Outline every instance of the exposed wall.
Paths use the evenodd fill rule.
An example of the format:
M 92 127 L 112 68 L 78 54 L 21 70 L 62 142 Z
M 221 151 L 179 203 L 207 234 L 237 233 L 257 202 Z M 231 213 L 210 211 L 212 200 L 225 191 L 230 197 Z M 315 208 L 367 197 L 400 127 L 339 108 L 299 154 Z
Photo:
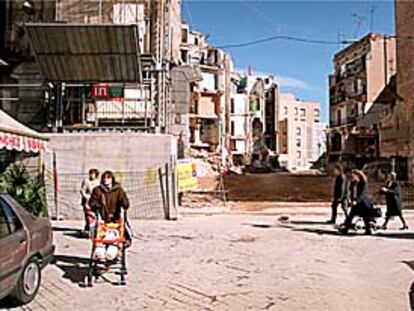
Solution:
M 414 142 L 412 137 L 413 129 L 412 122 L 414 114 L 414 41 L 406 38 L 414 36 L 414 20 L 413 16 L 414 8 L 414 1 L 395 0 L 395 6 L 397 41 L 397 94 L 403 99 L 398 101 L 394 109 L 394 114 L 392 122 L 392 132 L 396 135 L 391 135 L 389 142 L 389 146 L 388 150 L 384 150 L 384 155 L 391 156 L 401 156 L 408 157 L 409 177 L 412 181 L 414 174 L 414 150 L 413 152 Z
M 193 80 L 191 67 L 187 66 L 178 66 L 171 69 L 171 74 L 172 86 L 171 90 L 172 102 L 172 121 L 170 133 L 178 138 L 182 135 L 186 151 L 189 147 L 189 115 L 191 100 L 191 91 L 190 84 Z
M 58 198 L 59 214 L 67 218 L 82 218 L 82 211 L 79 192 L 81 182 L 90 168 L 97 168 L 102 172 L 106 170 L 111 170 L 115 172 L 130 198 L 131 204 L 130 217 L 143 218 L 164 218 L 163 191 L 167 188 L 165 183 L 161 186 L 158 172 L 158 168 L 164 168 L 167 163 L 171 164 L 171 159 L 176 156 L 176 140 L 170 135 L 130 134 L 114 133 L 112 134 L 58 134 L 50 135 L 49 148 L 56 153 L 56 164 L 58 175 Z M 174 206 L 173 190 L 171 181 L 168 186 L 170 193 L 170 207 Z M 45 162 L 49 172 L 51 169 L 50 156 L 45 156 Z M 53 189 L 49 189 L 49 198 L 53 193 Z M 51 209 L 52 215 L 56 212 L 52 205 Z

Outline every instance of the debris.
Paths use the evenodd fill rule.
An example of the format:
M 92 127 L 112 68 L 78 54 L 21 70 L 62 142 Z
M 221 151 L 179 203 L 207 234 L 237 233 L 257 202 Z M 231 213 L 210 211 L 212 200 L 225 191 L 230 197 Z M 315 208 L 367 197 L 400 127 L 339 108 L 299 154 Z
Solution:
M 287 216 L 282 216 L 278 218 L 278 221 L 281 222 L 288 222 L 289 221 L 289 217 Z

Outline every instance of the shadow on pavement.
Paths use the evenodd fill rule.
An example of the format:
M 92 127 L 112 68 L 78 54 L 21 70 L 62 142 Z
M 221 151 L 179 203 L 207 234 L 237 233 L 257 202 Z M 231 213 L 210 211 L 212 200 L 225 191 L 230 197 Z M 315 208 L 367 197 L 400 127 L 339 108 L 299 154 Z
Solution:
M 78 232 L 82 230 L 76 229 L 78 228 L 62 227 L 57 227 L 53 226 L 52 229 L 53 231 L 60 232 Z
M 347 236 L 355 236 L 360 235 L 354 232 L 348 232 L 346 235 L 342 234 L 337 230 L 333 229 L 323 229 L 303 228 L 292 228 L 293 231 L 309 233 L 312 233 L 320 235 L 342 236 L 346 237 Z
M 249 226 L 256 228 L 266 229 L 269 228 L 276 228 L 277 226 L 271 224 L 263 223 L 242 223 L 242 225 Z
M 5 309 L 16 308 L 21 306 L 23 305 L 19 304 L 8 297 L 4 298 L 5 299 L 0 300 L 0 309 Z
M 74 283 L 79 284 L 83 283 L 88 270 L 89 258 L 72 256 L 56 255 L 54 258 L 55 262 L 55 266 L 56 266 L 64 272 L 63 278 L 67 279 Z
M 65 231 L 64 236 L 68 236 L 78 239 L 89 239 L 89 237 L 85 235 L 83 235 L 81 230 L 76 230 L 78 231 L 66 232 Z
M 328 224 L 326 223 L 328 222 L 320 221 L 303 221 L 297 220 L 299 221 L 293 220 L 291 221 L 289 221 L 289 223 L 299 225 L 330 225 Z
M 414 310 L 414 280 L 411 284 L 408 294 L 409 298 L 410 306 L 410 310 Z M 406 264 L 408 266 L 414 271 L 414 261 L 403 261 L 402 263 Z
M 390 233 L 386 233 L 380 232 L 382 233 L 377 233 L 376 236 L 385 238 L 400 239 L 414 239 L 414 232 L 402 232 Z

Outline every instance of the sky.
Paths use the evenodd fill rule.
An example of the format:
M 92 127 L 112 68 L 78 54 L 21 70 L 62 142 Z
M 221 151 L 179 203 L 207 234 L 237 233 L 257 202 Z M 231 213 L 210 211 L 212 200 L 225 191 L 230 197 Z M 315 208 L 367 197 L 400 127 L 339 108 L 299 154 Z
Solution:
M 336 1 L 332 0 L 316 1 L 286 1 L 270 0 L 264 1 L 252 0 L 248 1 L 234 0 L 225 1 L 211 0 L 182 0 L 182 10 L 183 18 L 193 29 L 207 33 L 209 44 L 220 47 L 247 42 L 276 35 L 280 35 L 328 41 L 334 44 L 315 44 L 278 40 L 263 43 L 246 47 L 224 49 L 231 54 L 236 70 L 241 70 L 246 72 L 249 65 L 255 73 L 273 74 L 278 80 L 281 92 L 294 92 L 300 99 L 321 102 L 323 113 L 323 120 L 327 122 L 329 113 L 328 104 L 329 93 L 328 82 L 328 76 L 333 70 L 332 60 L 335 53 L 346 46 L 335 42 L 342 40 L 352 40 L 360 38 L 371 31 L 390 35 L 395 33 L 394 20 L 394 6 L 393 1 Z

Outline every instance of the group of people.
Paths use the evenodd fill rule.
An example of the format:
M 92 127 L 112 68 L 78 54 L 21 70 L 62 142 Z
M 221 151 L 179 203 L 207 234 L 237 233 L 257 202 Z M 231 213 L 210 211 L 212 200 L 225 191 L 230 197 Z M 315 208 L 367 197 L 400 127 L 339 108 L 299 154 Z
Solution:
M 335 180 L 333 190 L 333 199 L 331 207 L 332 211 L 331 218 L 327 223 L 332 224 L 336 223 L 338 207 L 340 205 L 344 212 L 346 218 L 344 223 L 340 228 L 341 233 L 346 234 L 351 228 L 353 224 L 353 220 L 357 215 L 363 219 L 366 234 L 371 234 L 371 220 L 376 216 L 373 202 L 368 195 L 367 186 L 367 178 L 364 173 L 360 170 L 355 169 L 350 171 L 350 175 L 346 175 L 342 165 L 337 164 L 334 169 Z M 401 190 L 395 172 L 391 172 L 387 174 L 385 186 L 381 188 L 380 193 L 385 195 L 387 209 L 385 219 L 381 229 L 386 230 L 389 220 L 393 217 L 399 217 L 402 223 L 401 230 L 406 230 L 408 227 L 402 213 L 402 199 Z
M 116 182 L 114 173 L 110 171 L 104 171 L 99 180 L 99 171 L 94 168 L 89 170 L 88 178 L 82 181 L 80 193 L 81 193 L 81 199 L 85 220 L 85 225 L 82 234 L 84 237 L 90 236 L 91 227 L 95 222 L 95 213 L 98 212 L 105 223 L 116 221 L 120 218 L 121 212 L 121 208 L 128 209 L 129 207 L 129 201 L 127 196 L 120 184 Z

